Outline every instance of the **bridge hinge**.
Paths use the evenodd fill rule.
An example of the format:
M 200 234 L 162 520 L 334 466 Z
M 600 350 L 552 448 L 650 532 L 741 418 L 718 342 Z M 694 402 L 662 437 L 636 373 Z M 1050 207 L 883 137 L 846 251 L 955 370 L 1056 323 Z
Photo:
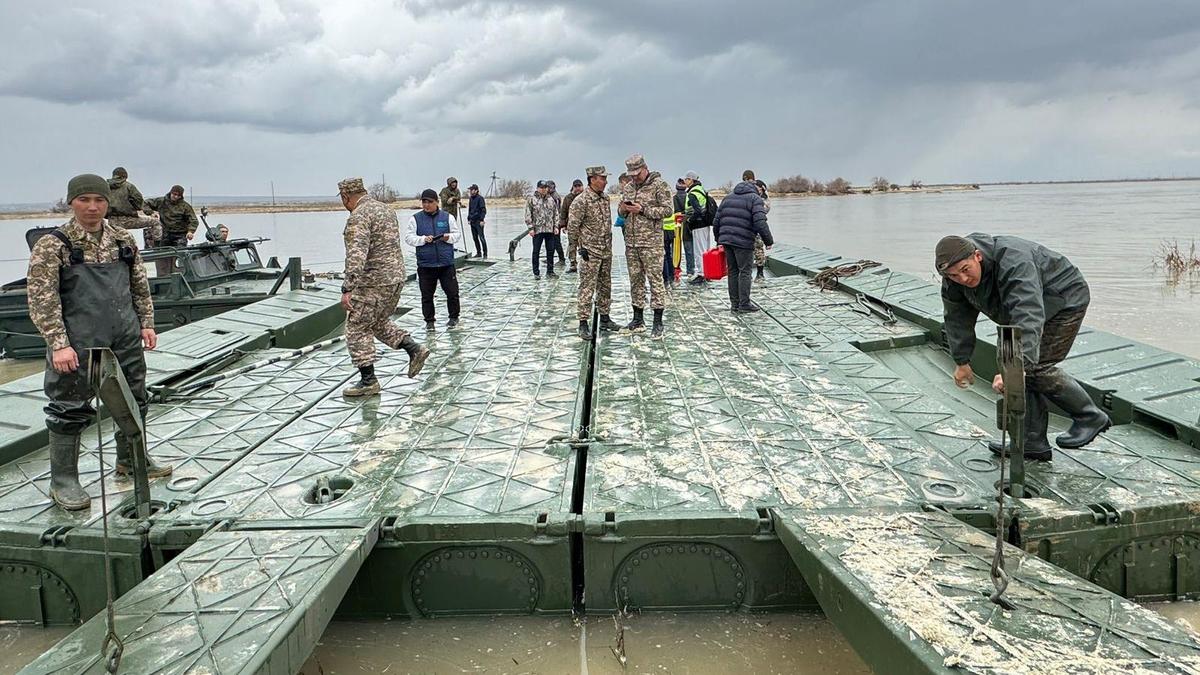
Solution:
M 1087 507 L 1092 513 L 1094 522 L 1098 524 L 1110 525 L 1119 523 L 1121 519 L 1121 513 L 1112 505 L 1101 501 L 1100 503 L 1088 504 Z

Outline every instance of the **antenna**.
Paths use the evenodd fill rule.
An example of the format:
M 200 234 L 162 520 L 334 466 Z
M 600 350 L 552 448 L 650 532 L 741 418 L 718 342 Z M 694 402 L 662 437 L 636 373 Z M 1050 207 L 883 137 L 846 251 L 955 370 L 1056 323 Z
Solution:
M 491 181 L 485 197 L 493 197 L 495 193 L 497 185 L 497 181 L 498 177 L 494 170 L 490 175 Z

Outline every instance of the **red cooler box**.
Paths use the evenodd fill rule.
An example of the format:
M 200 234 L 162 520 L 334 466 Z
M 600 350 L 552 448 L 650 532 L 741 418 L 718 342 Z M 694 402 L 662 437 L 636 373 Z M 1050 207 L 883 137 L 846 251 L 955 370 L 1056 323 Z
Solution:
M 702 269 L 704 278 L 710 280 L 718 280 L 726 276 L 726 270 L 725 255 L 723 247 L 719 246 L 703 253 L 702 258 Z

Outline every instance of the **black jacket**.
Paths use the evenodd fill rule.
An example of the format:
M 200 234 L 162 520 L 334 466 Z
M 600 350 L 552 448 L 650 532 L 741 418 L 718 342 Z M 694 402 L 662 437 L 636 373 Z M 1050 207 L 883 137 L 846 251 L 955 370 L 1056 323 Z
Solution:
M 487 211 L 485 199 L 482 195 L 477 194 L 469 198 L 468 214 L 467 217 L 468 223 L 477 224 L 485 220 Z
M 754 247 L 755 234 L 761 237 L 765 245 L 772 246 L 774 242 L 768 224 L 764 203 L 757 190 L 757 186 L 751 181 L 744 181 L 733 188 L 733 192 L 724 198 L 718 208 L 714 224 L 714 234 L 718 243 L 728 247 L 750 249 Z
M 1041 335 L 1046 321 L 1063 310 L 1085 308 L 1090 302 L 1089 288 L 1080 271 L 1064 256 L 1035 242 L 1012 236 L 994 236 L 978 233 L 966 236 L 982 254 L 981 279 L 978 287 L 968 288 L 943 277 L 941 292 L 944 309 L 944 325 L 951 354 L 957 365 L 970 362 L 976 340 L 976 322 L 981 312 L 998 324 L 1018 325 L 1021 329 L 1022 354 L 1027 367 L 1039 363 Z

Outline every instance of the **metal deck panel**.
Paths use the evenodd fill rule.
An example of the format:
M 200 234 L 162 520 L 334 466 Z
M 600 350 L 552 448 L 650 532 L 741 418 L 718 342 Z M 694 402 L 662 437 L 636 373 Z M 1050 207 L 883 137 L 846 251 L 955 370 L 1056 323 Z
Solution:
M 115 603 L 116 631 L 126 645 L 120 672 L 141 673 L 293 673 L 299 670 L 320 637 L 335 608 L 377 540 L 377 528 L 243 532 L 212 532 Z M 26 675 L 58 673 L 105 673 L 99 650 L 106 631 L 104 615 L 100 613 L 20 672 Z
M 995 539 L 940 513 L 826 513 L 783 509 L 776 517 L 781 536 L 820 599 L 823 608 L 866 662 L 879 672 L 898 673 L 1193 673 L 1200 669 L 1200 637 L 1160 616 L 1017 549 L 1006 546 L 1006 568 L 1012 579 L 1005 597 L 1018 607 L 1006 612 L 987 598 L 992 589 L 989 575 Z

